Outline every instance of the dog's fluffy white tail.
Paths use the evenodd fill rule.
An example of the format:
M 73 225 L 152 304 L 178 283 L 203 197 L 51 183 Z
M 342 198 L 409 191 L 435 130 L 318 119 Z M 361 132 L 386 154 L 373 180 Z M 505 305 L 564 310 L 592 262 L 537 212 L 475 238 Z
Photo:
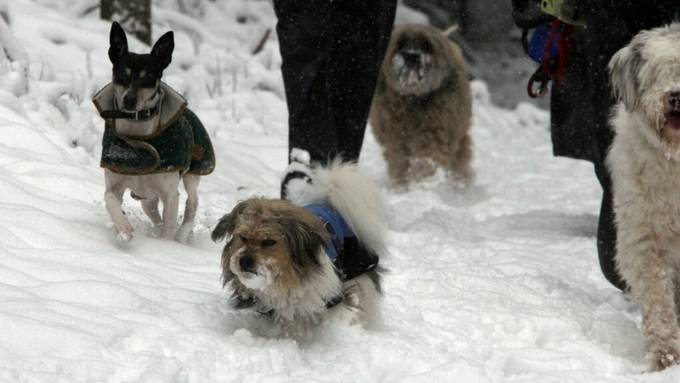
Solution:
M 337 160 L 327 167 L 315 167 L 312 171 L 312 184 L 308 184 L 291 194 L 289 198 L 296 204 L 303 205 L 318 203 L 327 203 L 342 216 L 358 238 L 363 244 L 381 256 L 386 255 L 385 236 L 386 229 L 384 215 L 384 205 L 381 192 L 375 183 L 358 171 L 356 164 L 347 163 Z

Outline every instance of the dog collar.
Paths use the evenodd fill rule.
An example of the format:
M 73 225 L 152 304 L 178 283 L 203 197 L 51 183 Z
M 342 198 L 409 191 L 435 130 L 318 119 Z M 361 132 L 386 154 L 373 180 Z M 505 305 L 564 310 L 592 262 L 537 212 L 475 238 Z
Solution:
M 180 94 L 163 82 L 161 81 L 159 92 L 162 94 L 161 100 L 153 108 L 141 110 L 135 116 L 135 112 L 122 112 L 116 104 L 114 94 L 113 84 L 109 83 L 106 85 L 94 95 L 92 100 L 99 114 L 109 121 L 113 122 L 114 128 L 117 119 L 128 119 L 133 122 L 135 118 L 153 117 L 155 112 L 159 117 L 159 132 L 172 125 L 184 112 L 186 108 L 187 102 Z
M 161 102 L 158 102 L 154 107 L 147 109 L 139 110 L 132 112 L 127 112 L 119 110 L 104 110 L 100 112 L 100 116 L 105 119 L 126 119 L 138 121 L 144 121 L 148 120 L 157 115 L 160 109 Z
M 338 305 L 344 301 L 344 294 L 339 294 L 325 301 L 326 309 L 330 309 Z M 273 308 L 261 307 L 254 311 L 261 316 L 270 317 L 274 315 L 275 311 Z M 258 302 L 253 298 L 247 298 L 247 305 L 241 306 L 234 306 L 238 309 L 244 308 L 248 308 L 253 306 Z M 238 297 L 242 300 L 243 298 Z
M 326 308 L 329 309 L 333 308 L 334 307 L 343 302 L 344 298 L 344 295 L 340 294 L 336 296 L 327 301 L 326 302 Z

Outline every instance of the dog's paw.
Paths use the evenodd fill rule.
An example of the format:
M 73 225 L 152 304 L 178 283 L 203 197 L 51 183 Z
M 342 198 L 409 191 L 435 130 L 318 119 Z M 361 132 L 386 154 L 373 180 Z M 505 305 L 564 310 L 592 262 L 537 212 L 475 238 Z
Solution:
M 133 233 L 133 229 L 132 227 L 129 223 L 125 223 L 125 224 L 118 225 L 114 225 L 116 236 L 118 241 L 123 242 L 127 242 L 131 240 L 133 236 L 132 231 Z
M 680 353 L 677 348 L 670 346 L 662 348 L 655 351 L 653 357 L 654 358 L 653 363 L 654 363 L 653 367 L 655 371 L 660 371 L 680 363 Z
M 177 231 L 175 235 L 175 240 L 180 243 L 185 244 L 187 244 L 191 242 L 193 234 L 193 225 L 184 225 L 183 223 Z
M 129 242 L 132 238 L 133 237 L 131 232 L 124 232 L 118 231 L 116 237 L 119 242 Z
M 175 238 L 175 234 L 177 233 L 177 227 L 175 226 L 170 227 L 164 225 L 161 232 L 162 237 L 166 239 L 171 239 Z

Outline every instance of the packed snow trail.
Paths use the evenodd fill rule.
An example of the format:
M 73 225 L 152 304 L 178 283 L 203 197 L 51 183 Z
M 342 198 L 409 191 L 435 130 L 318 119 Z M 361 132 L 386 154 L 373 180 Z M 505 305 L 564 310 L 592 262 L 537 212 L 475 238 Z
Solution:
M 551 157 L 547 113 L 527 104 L 510 111 L 492 106 L 483 83 L 474 83 L 474 183 L 465 189 L 439 176 L 405 190 L 390 185 L 380 150 L 369 131 L 359 166 L 383 188 L 389 208 L 389 256 L 381 261 L 390 271 L 384 278 L 383 329 L 370 331 L 340 322 L 322 323 L 307 342 L 269 336 L 264 322 L 230 308 L 221 286 L 219 260 L 221 245 L 209 241 L 210 228 L 238 201 L 254 195 L 275 196 L 286 161 L 286 112 L 275 35 L 254 58 L 248 51 L 276 21 L 269 3 L 237 0 L 216 2 L 198 1 L 190 14 L 177 11 L 175 0 L 154 1 L 154 37 L 174 28 L 177 48 L 164 80 L 185 94 L 213 138 L 218 164 L 215 173 L 205 178 L 199 188 L 200 205 L 193 245 L 187 246 L 158 238 L 137 202 L 126 197 L 125 208 L 136 231 L 131 243 L 118 244 L 103 204 L 104 178 L 98 163 L 103 124 L 88 99 L 109 80 L 111 67 L 106 55 L 109 25 L 93 13 L 78 18 L 83 7 L 66 0 L 13 0 L 9 5 L 12 30 L 25 49 L 30 66 L 0 64 L 0 317 L 0 382 L 367 382 L 664 382 L 680 380 L 680 367 L 649 375 L 646 371 L 638 307 L 604 280 L 597 264 L 595 238 L 600 192 L 589 163 Z M 132 51 L 145 49 L 133 39 Z

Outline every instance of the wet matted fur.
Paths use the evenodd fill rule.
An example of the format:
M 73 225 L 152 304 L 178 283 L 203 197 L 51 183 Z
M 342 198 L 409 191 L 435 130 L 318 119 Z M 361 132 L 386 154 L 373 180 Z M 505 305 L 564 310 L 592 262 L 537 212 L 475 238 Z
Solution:
M 329 206 L 341 215 L 361 243 L 377 255 L 385 255 L 384 233 L 385 229 L 381 195 L 378 187 L 356 171 L 356 165 L 334 163 L 328 168 L 317 168 L 310 174 L 312 183 L 303 182 L 309 190 L 296 192 L 296 203 L 278 199 L 252 198 L 239 203 L 219 221 L 212 233 L 213 240 L 218 241 L 226 237 L 228 241 L 222 253 L 223 284 L 232 291 L 234 307 L 252 309 L 281 325 L 285 334 L 295 337 L 304 335 L 326 315 L 336 314 L 349 315 L 350 321 L 369 326 L 376 324 L 380 317 L 378 303 L 380 289 L 378 268 L 349 279 L 342 280 L 326 250 L 330 237 L 327 226 L 317 216 L 301 206 L 320 203 Z
M 680 258 L 680 24 L 675 24 L 641 32 L 613 56 L 609 65 L 612 87 L 621 103 L 615 107 L 611 122 L 616 135 L 606 161 L 612 177 L 617 230 L 616 259 L 618 269 L 641 308 L 648 352 L 654 368 L 660 370 L 680 362 L 680 329 L 678 325 L 678 314 L 680 294 L 679 274 Z
M 471 120 L 471 93 L 464 60 L 460 48 L 440 31 L 431 27 L 422 25 L 402 25 L 394 29 L 380 74 L 370 116 L 370 122 L 376 139 L 383 147 L 383 153 L 387 162 L 389 175 L 395 184 L 405 184 L 433 175 L 438 166 L 467 181 L 472 175 L 470 164 L 472 155 L 469 131 Z

